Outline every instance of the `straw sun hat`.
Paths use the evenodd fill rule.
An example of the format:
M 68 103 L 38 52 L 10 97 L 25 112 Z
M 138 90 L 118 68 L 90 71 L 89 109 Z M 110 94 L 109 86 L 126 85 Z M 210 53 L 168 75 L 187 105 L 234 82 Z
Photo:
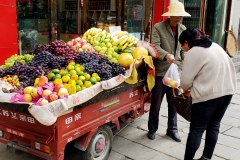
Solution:
M 164 16 L 191 16 L 190 14 L 185 11 L 184 6 L 181 2 L 177 1 L 175 2 L 174 2 L 170 4 L 168 12 L 167 12 L 161 15 Z

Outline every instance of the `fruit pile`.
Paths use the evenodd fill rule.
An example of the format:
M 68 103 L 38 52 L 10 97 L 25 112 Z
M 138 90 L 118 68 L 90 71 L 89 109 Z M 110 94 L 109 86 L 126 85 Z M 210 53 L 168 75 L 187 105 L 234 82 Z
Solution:
M 126 31 L 120 31 L 116 32 L 113 36 L 113 43 L 112 41 L 113 46 L 115 46 L 119 48 L 117 49 L 121 51 L 119 52 L 126 52 L 126 50 L 131 50 L 133 46 L 137 44 L 138 40 L 138 38 L 137 38 L 131 34 L 130 34 Z
M 99 28 L 94 28 L 94 27 L 88 30 L 84 33 L 83 38 L 85 40 L 92 45 L 95 50 L 99 53 L 103 55 L 106 55 L 111 62 L 117 63 L 118 55 L 118 48 L 114 48 L 111 42 L 112 42 L 112 39 L 110 33 L 109 33 L 105 30 L 103 30 Z
M 20 89 L 21 85 L 20 87 L 20 82 L 17 76 L 16 75 L 12 76 L 11 75 L 7 75 L 1 78 L 0 79 L 0 80 L 5 82 L 9 84 L 14 88 L 12 89 L 1 88 L 3 89 L 1 90 L 5 93 L 9 93 L 16 92 Z
M 79 37 L 76 38 L 71 40 L 72 41 L 67 42 L 68 45 L 73 47 L 78 51 L 84 51 L 95 52 L 95 50 L 94 50 L 92 45 L 89 43 L 87 43 L 87 41 Z
M 33 102 L 39 105 L 43 105 L 58 99 L 61 98 L 65 98 L 70 95 L 90 87 L 100 82 L 111 78 L 121 74 L 125 75 L 126 69 L 128 69 L 134 58 L 137 59 L 142 55 L 146 55 L 146 49 L 144 50 L 135 46 L 138 40 L 136 37 L 124 31 L 118 32 L 112 37 L 109 33 L 104 30 L 97 28 L 91 28 L 83 35 L 83 39 L 79 37 L 66 43 L 61 40 L 56 40 L 47 44 L 39 45 L 32 51 L 24 55 L 14 55 L 5 61 L 5 65 L 0 66 L 0 75 L 1 81 L 7 82 L 13 86 L 13 89 L 9 90 L 4 88 L 2 89 L 4 93 L 18 92 L 12 99 L 13 103 L 16 99 L 25 102 Z

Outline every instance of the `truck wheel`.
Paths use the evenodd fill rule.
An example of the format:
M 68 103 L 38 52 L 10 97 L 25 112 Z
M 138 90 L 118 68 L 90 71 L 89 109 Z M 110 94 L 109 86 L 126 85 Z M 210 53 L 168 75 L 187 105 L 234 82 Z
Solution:
M 106 125 L 102 126 L 101 126 L 93 136 L 90 142 L 86 151 L 81 151 L 81 159 L 84 160 L 107 160 L 111 151 L 112 147 L 113 135 L 112 131 L 110 127 Z

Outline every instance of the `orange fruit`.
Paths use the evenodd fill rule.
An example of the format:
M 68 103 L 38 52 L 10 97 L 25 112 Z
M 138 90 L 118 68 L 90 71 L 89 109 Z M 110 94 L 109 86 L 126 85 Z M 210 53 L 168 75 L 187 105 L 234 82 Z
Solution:
M 97 82 L 101 81 L 101 79 L 98 75 L 98 77 L 95 77 L 97 81 Z
M 87 73 L 85 74 L 84 75 L 87 81 L 91 78 L 91 75 Z
M 80 80 L 76 80 L 76 85 L 83 86 L 83 82 Z
M 70 70 L 69 72 L 71 75 L 76 74 L 78 73 L 74 70 Z
M 85 76 L 82 75 L 81 77 L 80 75 L 78 79 L 82 81 L 83 82 L 85 82 L 86 79 Z
M 137 47 L 135 47 L 132 53 L 132 55 L 134 59 L 138 59 L 142 57 L 143 56 L 148 56 L 148 51 L 145 47 L 139 46 Z
M 85 81 L 84 84 L 85 87 L 88 88 L 92 86 L 92 83 L 89 81 Z
M 53 68 L 52 73 L 57 74 L 59 74 L 59 69 L 54 69 Z
M 71 77 L 72 80 L 78 80 L 78 75 L 76 74 L 72 74 Z
M 74 61 L 71 62 L 67 65 L 73 65 L 74 67 L 75 63 Z
M 96 84 L 97 80 L 95 77 L 91 77 L 89 80 L 92 84 Z
M 62 79 L 58 78 L 56 78 L 53 83 L 55 84 L 53 85 L 62 84 L 63 83 Z
M 99 76 L 98 73 L 92 73 L 92 77 L 98 77 Z
M 63 76 L 67 74 L 66 70 L 61 69 L 59 72 L 60 75 Z
M 133 61 L 133 56 L 129 53 L 121 53 L 123 54 L 119 55 L 118 60 L 119 65 L 120 65 L 127 69 L 131 66 L 130 65 Z
M 65 74 L 62 78 L 62 81 L 66 83 L 70 80 L 70 76 L 66 75 Z
M 52 78 L 56 75 L 54 73 L 50 72 L 48 74 L 48 80 L 50 80 L 50 81 L 54 79 Z
M 68 72 L 69 71 L 74 69 L 74 66 L 72 65 L 68 65 L 67 68 Z
M 87 88 L 85 86 L 81 86 L 81 90 L 83 90 Z
M 85 71 L 85 66 L 83 65 L 81 65 L 79 66 L 82 71 Z
M 68 84 L 71 84 L 76 85 L 76 81 L 71 79 L 68 81 Z
M 76 85 L 76 92 L 82 91 L 81 90 L 81 86 L 80 85 Z
M 59 74 L 55 74 L 55 77 L 54 75 L 53 80 L 58 79 L 56 78 L 61 79 L 61 75 Z

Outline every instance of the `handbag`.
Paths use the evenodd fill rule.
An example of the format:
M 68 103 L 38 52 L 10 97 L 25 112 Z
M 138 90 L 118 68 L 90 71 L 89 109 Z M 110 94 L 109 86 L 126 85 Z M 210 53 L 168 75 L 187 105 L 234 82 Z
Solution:
M 192 98 L 190 97 L 184 96 L 183 92 L 178 88 L 173 89 L 173 99 L 174 105 L 178 114 L 181 116 L 186 120 L 190 122 L 191 118 L 191 114 Z M 180 95 L 176 95 L 175 93 L 175 89 L 176 89 L 181 93 Z

